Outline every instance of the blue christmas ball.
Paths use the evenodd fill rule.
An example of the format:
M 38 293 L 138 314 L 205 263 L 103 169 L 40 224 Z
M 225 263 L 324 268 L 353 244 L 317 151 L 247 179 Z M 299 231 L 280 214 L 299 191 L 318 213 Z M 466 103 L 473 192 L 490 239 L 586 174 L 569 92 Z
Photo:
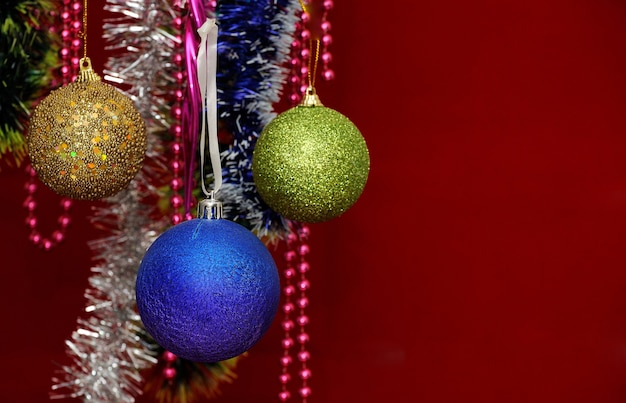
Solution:
M 271 324 L 278 308 L 280 293 L 280 282 L 276 266 L 270 253 L 262 242 L 246 228 L 225 219 L 194 219 L 174 226 L 160 235 L 148 249 L 139 267 L 136 284 L 136 297 L 139 314 L 146 329 L 159 345 L 184 359 L 199 362 L 217 362 L 242 354 L 259 341 Z

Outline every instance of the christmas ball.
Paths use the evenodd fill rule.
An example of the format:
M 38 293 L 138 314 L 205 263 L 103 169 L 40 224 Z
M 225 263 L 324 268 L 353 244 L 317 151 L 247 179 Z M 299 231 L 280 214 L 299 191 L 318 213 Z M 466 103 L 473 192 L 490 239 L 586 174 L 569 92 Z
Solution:
M 364 139 L 357 127 L 345 116 L 335 110 L 323 106 L 318 101 L 311 104 L 305 104 L 294 107 L 279 115 L 264 128 L 255 147 L 252 163 L 253 176 L 260 196 L 272 209 L 288 219 L 310 223 L 327 221 L 340 215 L 350 208 L 361 195 L 368 177 L 369 169 L 369 153 Z
M 95 200 L 113 195 L 126 187 L 142 166 L 146 149 L 146 138 L 145 125 L 133 102 L 114 87 L 102 82 L 97 74 L 93 72 L 88 58 L 81 67 L 80 74 L 75 82 L 53 91 L 38 104 L 31 116 L 27 139 L 28 153 L 33 167 L 42 181 L 56 193 L 70 198 Z
M 165 349 L 185 359 L 198 362 L 215 362 L 225 360 L 244 353 L 262 337 L 272 323 L 278 307 L 280 292 L 279 276 L 273 258 L 263 243 L 247 229 L 233 222 L 223 219 L 194 219 L 177 225 L 164 232 L 148 249 L 140 265 L 136 282 L 136 297 L 139 314 L 148 333 Z

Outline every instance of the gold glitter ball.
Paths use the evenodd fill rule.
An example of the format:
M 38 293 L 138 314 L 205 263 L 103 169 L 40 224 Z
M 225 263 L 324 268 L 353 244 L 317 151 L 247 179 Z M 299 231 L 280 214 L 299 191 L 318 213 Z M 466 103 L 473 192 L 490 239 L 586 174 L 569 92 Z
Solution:
M 75 82 L 53 91 L 39 103 L 31 116 L 27 139 L 28 152 L 31 163 L 41 180 L 56 193 L 72 198 L 94 200 L 114 195 L 127 186 L 141 168 L 147 145 L 145 124 L 131 100 L 114 87 L 101 81 L 99 76 L 93 72 L 88 58 L 81 62 L 80 74 Z
M 341 215 L 353 205 L 361 195 L 368 178 L 370 163 L 368 150 L 364 139 L 357 127 L 341 113 L 313 102 L 312 106 L 301 105 L 290 109 L 278 116 L 265 127 L 259 138 L 254 151 L 252 163 L 253 176 L 260 196 L 272 209 L 286 218 L 302 222 L 312 223 L 327 221 Z

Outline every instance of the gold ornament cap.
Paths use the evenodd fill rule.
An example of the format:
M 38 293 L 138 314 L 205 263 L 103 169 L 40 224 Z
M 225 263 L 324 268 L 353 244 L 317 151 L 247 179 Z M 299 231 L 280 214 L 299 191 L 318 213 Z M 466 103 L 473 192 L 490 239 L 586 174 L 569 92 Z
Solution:
M 97 81 L 101 81 L 100 77 L 92 68 L 91 61 L 89 57 L 85 57 L 80 59 L 80 69 L 79 74 L 74 81 L 78 83 L 82 82 Z
M 309 85 L 305 93 L 302 101 L 300 105 L 301 106 L 314 107 L 319 106 L 323 106 L 319 97 L 316 92 L 315 88 L 311 85 Z

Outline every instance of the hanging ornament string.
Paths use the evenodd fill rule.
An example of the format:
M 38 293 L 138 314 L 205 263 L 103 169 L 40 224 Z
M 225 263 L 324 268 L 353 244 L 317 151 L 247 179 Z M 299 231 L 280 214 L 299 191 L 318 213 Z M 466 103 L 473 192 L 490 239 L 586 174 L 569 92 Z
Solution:
M 310 72 L 310 59 L 312 55 L 312 50 L 306 43 L 315 40 L 321 42 L 317 58 L 322 60 L 322 77 L 327 81 L 335 79 L 335 72 L 329 67 L 333 57 L 329 49 L 333 39 L 330 33 L 332 26 L 328 18 L 329 11 L 335 6 L 333 0 L 324 0 L 321 6 L 321 18 L 313 18 L 313 13 L 307 5 L 309 2 L 299 0 L 302 11 L 300 20 L 296 24 L 296 34 L 294 39 L 291 44 L 291 58 L 290 63 L 291 69 L 289 75 L 288 80 L 291 85 L 291 92 L 290 99 L 292 106 L 298 105 L 302 97 L 306 92 L 308 85 L 305 81 Z M 319 19 L 319 26 L 313 26 L 313 19 L 317 23 Z
M 328 19 L 328 13 L 334 6 L 334 0 L 324 0 L 322 4 L 322 13 L 319 24 L 320 33 L 313 33 L 308 29 L 303 26 L 310 22 L 312 18 L 311 13 L 306 7 L 304 1 L 299 0 L 302 8 L 303 9 L 302 18 L 303 29 L 301 33 L 301 36 L 304 41 L 314 38 L 322 43 L 321 56 L 323 63 L 323 78 L 328 81 L 334 79 L 335 75 L 334 71 L 328 66 L 332 60 L 332 55 L 328 49 L 333 41 L 332 35 L 330 33 L 332 26 Z M 301 55 L 306 60 L 309 56 L 308 49 L 303 49 Z
M 284 262 L 286 267 L 283 271 L 283 290 L 284 298 L 282 306 L 283 318 L 281 326 L 284 331 L 284 335 L 281 341 L 281 345 L 283 349 L 283 353 L 280 359 L 281 369 L 281 373 L 279 376 L 279 381 L 281 385 L 281 390 L 278 395 L 280 401 L 285 402 L 291 399 L 291 393 L 289 390 L 289 384 L 292 379 L 290 372 L 290 368 L 293 363 L 292 350 L 294 346 L 294 341 L 291 333 L 295 326 L 292 316 L 295 310 L 295 306 L 293 303 L 293 298 L 296 294 L 296 289 L 293 283 L 296 273 L 295 267 L 297 254 L 295 246 L 297 239 L 296 233 L 292 232 L 288 235 L 287 242 L 287 250 L 284 255 Z
M 83 59 L 87 61 L 87 27 L 88 7 L 88 3 L 87 5 L 88 0 L 84 0 L 83 3 L 83 12 L 82 25 L 82 29 L 79 33 L 79 37 L 83 39 Z
M 322 106 L 321 102 L 317 96 L 315 90 L 315 84 L 317 73 L 317 69 L 319 61 L 320 47 L 320 39 L 314 39 L 309 38 L 309 50 L 308 65 L 306 69 L 307 79 L 307 84 L 304 94 L 304 99 L 301 105 L 308 106 Z M 306 14 L 306 9 L 304 9 L 304 5 L 301 0 L 301 3 Z
M 308 64 L 307 68 L 301 70 L 306 72 L 308 85 L 307 90 L 311 87 L 315 87 L 315 81 L 317 73 L 317 68 L 319 60 L 320 44 L 320 40 L 318 39 L 312 40 L 310 36 L 311 35 L 307 35 L 309 43 L 309 51 L 307 52 Z M 303 10 L 303 15 L 309 16 L 304 19 L 308 20 L 310 18 L 310 14 L 305 5 L 303 0 L 299 0 L 301 6 Z M 313 43 L 315 43 L 314 61 L 312 66 L 311 54 L 313 53 Z M 313 66 L 313 72 L 311 75 L 311 69 Z
M 209 19 L 198 30 L 201 40 L 198 56 L 198 79 L 200 88 L 202 103 L 202 118 L 200 140 L 200 165 L 202 190 L 207 197 L 213 198 L 222 186 L 222 176 L 217 129 L 217 87 L 216 83 L 217 55 L 217 46 L 218 28 L 215 19 Z M 210 193 L 205 187 L 204 165 L 207 130 L 208 128 L 208 138 L 209 154 L 214 177 L 214 184 L 213 189 Z
M 308 83 L 309 87 L 315 87 L 315 82 L 317 74 L 317 69 L 319 60 L 320 46 L 320 40 L 310 41 L 310 50 L 313 54 L 313 47 L 315 42 L 315 55 L 313 61 L 313 65 L 311 65 L 311 58 L 309 58 L 309 63 L 307 71 L 308 79 Z M 311 73 L 311 68 L 313 68 L 313 73 Z

